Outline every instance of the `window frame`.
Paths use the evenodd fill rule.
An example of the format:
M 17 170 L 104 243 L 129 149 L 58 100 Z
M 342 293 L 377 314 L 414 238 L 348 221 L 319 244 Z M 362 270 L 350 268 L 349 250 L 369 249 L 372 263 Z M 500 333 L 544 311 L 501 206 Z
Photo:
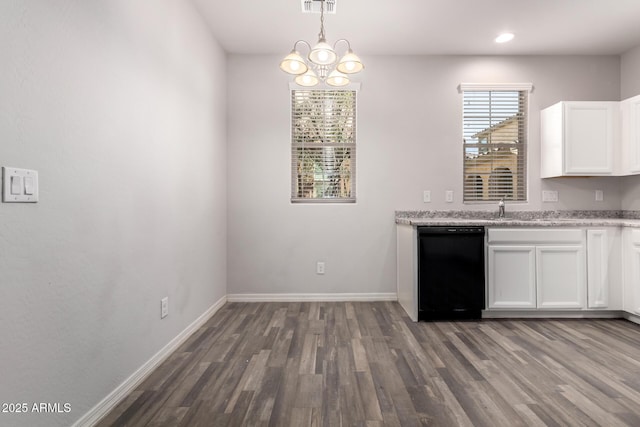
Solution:
M 534 86 L 530 83 L 461 83 L 457 89 L 461 95 L 462 131 L 463 142 L 462 147 L 462 199 L 464 204 L 490 204 L 500 200 L 501 196 L 491 197 L 495 190 L 496 179 L 505 179 L 500 177 L 511 176 L 510 192 L 515 193 L 517 198 L 504 198 L 511 203 L 528 203 L 529 195 L 529 128 L 530 116 L 529 111 L 530 95 Z M 495 168 L 492 162 L 490 171 L 482 173 L 475 169 L 469 168 L 467 162 L 467 151 L 473 144 L 466 141 L 466 136 L 465 92 L 525 92 L 518 94 L 519 109 L 518 114 L 522 113 L 522 118 L 517 118 L 516 115 L 505 117 L 505 120 L 516 116 L 518 134 L 522 134 L 522 145 L 517 148 L 523 147 L 524 153 L 517 153 L 516 166 L 522 169 L 521 174 L 510 170 L 510 175 L 504 173 L 503 165 L 497 164 Z M 483 186 L 479 189 L 477 182 L 477 177 L 484 177 Z M 507 143 L 498 141 L 498 149 Z M 525 97 L 524 102 L 519 99 L 523 96 Z M 493 126 L 489 126 L 483 130 L 488 130 Z M 518 184 L 514 183 L 514 179 L 518 179 Z M 478 197 L 480 191 L 482 196 Z M 498 169 L 500 173 L 495 173 Z
M 322 203 L 351 204 L 356 203 L 357 151 L 357 109 L 359 90 L 359 84 L 353 83 L 341 88 L 322 87 L 303 87 L 293 83 L 290 86 L 289 98 L 290 102 L 290 154 L 291 158 L 290 203 Z M 353 97 L 352 101 L 353 105 L 351 115 L 345 117 L 352 121 L 349 132 L 351 142 L 328 142 L 326 135 L 331 135 L 334 129 L 330 129 L 325 133 L 327 126 L 323 127 L 322 136 L 322 142 L 301 142 L 295 128 L 295 122 L 298 112 L 295 104 L 297 91 L 304 92 L 325 92 L 325 94 L 335 92 L 353 92 Z M 324 162 L 330 156 L 333 149 L 348 151 L 348 156 L 341 161 L 349 159 L 347 179 L 343 181 L 340 171 L 343 163 L 333 169 L 333 173 L 338 172 L 339 182 L 332 184 L 340 188 L 347 183 L 349 190 L 349 195 L 345 197 L 329 197 L 325 195 L 318 197 L 300 197 L 300 175 L 298 170 L 299 160 L 298 154 L 302 149 L 311 152 L 318 150 Z M 316 186 L 322 181 L 314 178 L 310 187 L 314 192 Z M 328 187 L 321 186 L 323 190 Z

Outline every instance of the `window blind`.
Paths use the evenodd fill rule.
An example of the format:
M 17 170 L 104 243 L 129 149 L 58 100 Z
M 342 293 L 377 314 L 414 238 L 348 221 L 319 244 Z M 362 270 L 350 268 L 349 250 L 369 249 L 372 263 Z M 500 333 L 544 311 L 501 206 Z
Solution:
M 463 132 L 464 174 L 463 197 L 464 202 L 509 200 L 516 201 L 525 201 L 527 197 L 527 176 L 526 172 L 527 158 L 527 124 L 528 90 L 500 89 L 483 88 L 463 88 Z
M 328 201 L 333 202 L 355 202 L 356 138 L 356 90 L 291 90 L 291 129 L 292 153 L 291 198 L 292 202 Z

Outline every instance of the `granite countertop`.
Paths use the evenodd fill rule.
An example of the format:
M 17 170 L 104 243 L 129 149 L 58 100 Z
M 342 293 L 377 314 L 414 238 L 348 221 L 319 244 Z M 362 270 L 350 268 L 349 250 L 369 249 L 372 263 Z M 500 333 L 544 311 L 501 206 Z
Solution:
M 403 224 L 415 226 L 453 226 L 460 225 L 498 227 L 582 227 L 624 226 L 640 228 L 640 211 L 516 211 L 508 212 L 505 218 L 497 218 L 497 212 L 489 211 L 396 211 L 395 220 L 397 224 Z

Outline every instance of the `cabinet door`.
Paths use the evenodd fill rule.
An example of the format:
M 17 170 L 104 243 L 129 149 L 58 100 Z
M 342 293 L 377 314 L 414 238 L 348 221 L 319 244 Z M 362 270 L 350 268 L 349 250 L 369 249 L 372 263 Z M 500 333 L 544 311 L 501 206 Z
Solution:
M 611 175 L 613 171 L 613 156 L 615 107 L 617 103 L 605 102 L 566 102 L 564 112 L 564 173 L 570 175 Z
M 629 230 L 626 241 L 625 247 L 626 251 L 625 258 L 626 262 L 625 269 L 627 270 L 624 283 L 624 310 L 635 315 L 640 315 L 640 230 Z
M 587 230 L 587 285 L 588 293 L 587 298 L 588 304 L 588 308 L 604 308 L 608 307 L 609 303 L 608 293 L 609 289 L 609 282 L 608 267 L 609 261 L 607 235 L 606 230 Z
M 537 246 L 536 251 L 537 304 L 537 308 L 550 309 L 569 309 L 584 308 L 586 282 L 585 275 L 585 258 L 583 246 Z
M 622 160 L 623 174 L 636 174 L 640 173 L 640 96 L 627 99 L 621 102 L 621 125 L 622 133 L 621 140 L 623 145 L 622 150 L 624 157 Z
M 536 308 L 535 265 L 535 246 L 488 246 L 488 308 L 512 308 L 516 309 L 531 308 Z

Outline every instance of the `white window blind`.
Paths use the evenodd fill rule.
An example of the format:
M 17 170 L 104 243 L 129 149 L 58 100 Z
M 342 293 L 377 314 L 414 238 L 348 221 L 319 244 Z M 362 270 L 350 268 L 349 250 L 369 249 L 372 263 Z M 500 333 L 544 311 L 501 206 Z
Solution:
M 463 201 L 468 202 L 495 201 L 499 200 L 526 201 L 527 195 L 527 150 L 528 94 L 530 89 L 510 85 L 489 87 L 485 85 L 461 85 L 463 97 L 463 130 L 464 174 Z
M 291 91 L 291 122 L 292 155 L 291 202 L 355 202 L 356 136 L 356 90 L 300 90 L 296 89 Z

